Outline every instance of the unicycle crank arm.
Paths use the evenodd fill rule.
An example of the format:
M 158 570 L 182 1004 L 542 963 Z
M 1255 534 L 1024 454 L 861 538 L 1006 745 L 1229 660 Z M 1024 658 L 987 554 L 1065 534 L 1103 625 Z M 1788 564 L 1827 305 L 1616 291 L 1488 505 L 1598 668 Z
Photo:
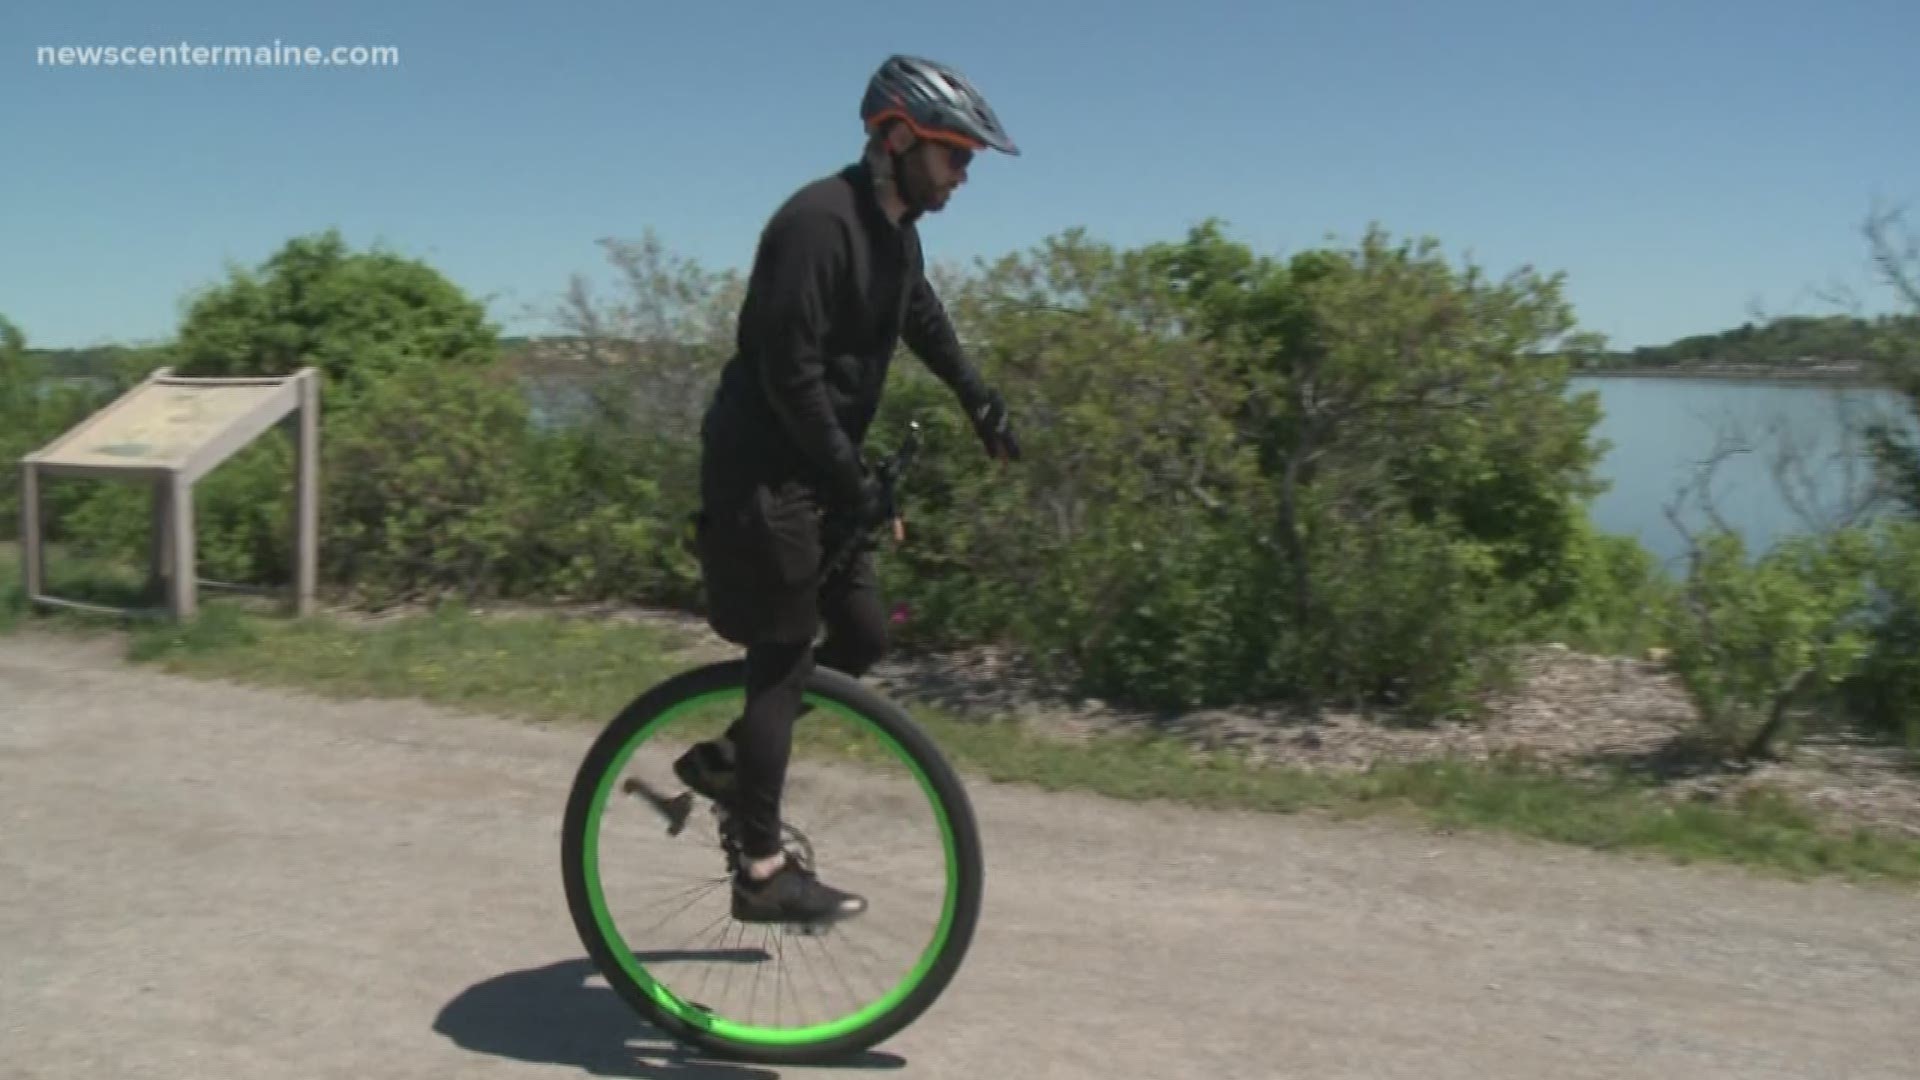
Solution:
M 639 778 L 628 778 L 621 787 L 626 793 L 639 795 L 643 799 L 668 822 L 668 835 L 677 836 L 684 828 L 693 808 L 693 793 L 687 790 L 676 796 L 669 797 Z

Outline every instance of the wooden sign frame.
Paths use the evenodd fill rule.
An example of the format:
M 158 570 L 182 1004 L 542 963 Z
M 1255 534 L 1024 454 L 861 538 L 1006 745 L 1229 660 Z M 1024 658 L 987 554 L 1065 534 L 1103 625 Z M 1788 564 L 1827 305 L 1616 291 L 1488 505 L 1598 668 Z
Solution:
M 128 615 L 134 610 L 51 596 L 46 591 L 39 491 L 44 476 L 72 476 L 146 483 L 155 497 L 150 567 L 154 580 L 166 579 L 167 609 L 176 620 L 192 617 L 197 611 L 199 585 L 220 585 L 197 577 L 192 487 L 203 477 L 292 414 L 298 414 L 295 474 L 295 540 L 293 608 L 301 616 L 312 613 L 317 578 L 319 407 L 318 371 L 310 366 L 285 377 L 217 378 L 177 376 L 163 367 L 41 449 L 22 457 L 21 530 L 26 595 L 30 603 Z

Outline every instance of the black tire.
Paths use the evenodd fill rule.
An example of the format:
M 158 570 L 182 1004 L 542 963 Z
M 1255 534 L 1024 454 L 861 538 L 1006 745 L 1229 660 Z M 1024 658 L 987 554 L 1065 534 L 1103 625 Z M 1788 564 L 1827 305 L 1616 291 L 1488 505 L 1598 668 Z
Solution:
M 919 1018 L 947 988 L 969 949 L 979 919 L 984 883 L 983 857 L 976 819 L 961 780 L 927 734 L 897 705 L 837 670 L 816 666 L 802 693 L 836 702 L 891 739 L 921 773 L 944 820 L 952 889 L 944 936 L 938 939 L 937 952 L 907 992 L 891 1007 L 855 1028 L 818 1041 L 775 1046 L 728 1037 L 662 1007 L 621 963 L 597 919 L 586 858 L 596 799 L 602 799 L 607 775 L 654 722 L 688 699 L 720 691 L 744 691 L 745 661 L 733 660 L 691 669 L 650 688 L 619 713 L 593 742 L 578 770 L 566 804 L 562 840 L 562 863 L 568 906 L 577 931 L 594 965 L 626 1003 L 668 1036 L 712 1055 L 760 1064 L 817 1065 L 852 1058 L 891 1037 Z

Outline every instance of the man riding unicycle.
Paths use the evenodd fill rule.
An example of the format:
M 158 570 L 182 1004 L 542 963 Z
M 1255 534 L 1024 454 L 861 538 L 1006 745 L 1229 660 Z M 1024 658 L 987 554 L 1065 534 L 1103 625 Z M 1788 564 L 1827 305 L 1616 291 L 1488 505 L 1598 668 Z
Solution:
M 871 553 L 862 548 L 839 570 L 819 580 L 832 522 L 863 530 L 882 517 L 880 482 L 863 466 L 860 448 L 877 409 L 895 345 L 904 342 L 957 396 L 989 456 L 1006 461 L 1020 457 L 1003 397 L 985 384 L 963 354 L 951 322 L 927 279 L 916 220 L 946 207 L 978 149 L 1019 152 L 980 92 L 952 67 L 910 56 L 893 56 L 870 78 L 860 109 L 868 140 L 860 160 L 798 189 L 775 211 L 762 232 L 739 318 L 735 354 L 726 365 L 703 423 L 698 547 L 712 628 L 746 650 L 746 706 L 721 739 L 698 744 L 675 762 L 675 773 L 691 788 L 727 808 L 739 822 L 743 859 L 733 881 L 733 917 L 748 922 L 829 922 L 865 911 L 865 899 L 827 885 L 782 848 L 779 809 L 802 686 L 815 662 L 857 677 L 877 663 L 886 649 L 885 616 Z

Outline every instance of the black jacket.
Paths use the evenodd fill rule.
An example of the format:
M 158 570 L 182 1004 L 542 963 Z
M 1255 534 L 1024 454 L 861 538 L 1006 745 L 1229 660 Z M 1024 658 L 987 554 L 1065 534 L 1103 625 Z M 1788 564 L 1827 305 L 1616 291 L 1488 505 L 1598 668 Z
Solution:
M 896 225 L 887 218 L 876 197 L 870 168 L 862 161 L 799 188 L 772 216 L 761 235 L 738 324 L 736 352 L 726 365 L 703 425 L 704 450 L 713 466 L 741 479 L 776 482 L 797 478 L 833 500 L 849 499 L 861 478 L 857 452 L 876 413 L 895 346 L 901 341 L 952 389 L 969 412 L 985 397 L 986 387 L 962 353 L 950 320 L 927 280 L 919 236 L 911 214 Z

